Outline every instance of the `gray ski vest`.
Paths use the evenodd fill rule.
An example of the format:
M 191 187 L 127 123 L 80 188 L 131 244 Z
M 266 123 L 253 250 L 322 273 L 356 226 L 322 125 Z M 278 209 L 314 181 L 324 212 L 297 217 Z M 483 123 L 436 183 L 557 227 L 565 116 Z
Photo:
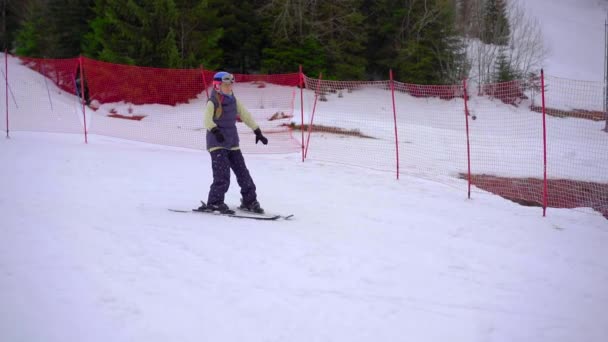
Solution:
M 219 147 L 229 149 L 233 149 L 239 147 L 239 138 L 236 125 L 237 119 L 237 110 L 236 97 L 219 93 L 213 90 L 210 96 L 209 101 L 213 102 L 215 110 L 214 113 L 213 120 L 223 135 L 225 140 L 221 143 L 218 142 L 214 134 L 207 130 L 206 136 L 207 148 L 208 149 Z

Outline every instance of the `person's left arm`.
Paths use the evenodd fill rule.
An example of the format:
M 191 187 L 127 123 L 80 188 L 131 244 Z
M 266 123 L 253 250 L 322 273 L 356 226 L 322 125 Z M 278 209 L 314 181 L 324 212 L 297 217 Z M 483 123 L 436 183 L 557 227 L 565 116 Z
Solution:
M 242 122 L 243 122 L 250 128 L 254 131 L 256 137 L 255 139 L 256 145 L 260 140 L 265 146 L 268 142 L 268 139 L 263 135 L 258 125 L 253 118 L 250 112 L 243 106 L 241 102 L 237 100 L 237 111 L 239 114 Z
M 241 102 L 237 99 L 237 111 L 239 114 L 242 122 L 243 122 L 250 128 L 255 131 L 255 130 L 259 128 L 258 124 L 254 120 L 252 115 Z

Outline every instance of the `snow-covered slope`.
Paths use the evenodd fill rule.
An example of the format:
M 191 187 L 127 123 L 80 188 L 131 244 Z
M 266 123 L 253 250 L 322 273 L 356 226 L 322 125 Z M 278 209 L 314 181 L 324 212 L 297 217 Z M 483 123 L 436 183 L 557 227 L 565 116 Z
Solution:
M 403 175 L 398 182 L 384 173 L 315 161 L 300 162 L 300 154 L 245 156 L 256 183 L 261 203 L 268 211 L 296 215 L 295 220 L 274 222 L 243 221 L 219 216 L 171 213 L 166 208 L 192 208 L 198 199 L 205 199 L 211 179 L 209 156 L 205 152 L 132 142 L 93 135 L 85 146 L 80 135 L 16 132 L 0 143 L 0 341 L 88 342 L 243 341 L 568 341 L 602 342 L 608 340 L 608 220 L 589 209 L 551 209 L 544 219 L 539 208 L 524 207 L 482 191 L 469 200 L 461 189 Z M 561 56 L 555 46 L 546 69 L 557 76 L 593 74 L 595 62 L 567 64 L 581 56 Z M 38 115 L 70 120 L 79 112 L 74 104 L 60 100 L 52 111 L 42 106 L 27 107 Z M 547 12 L 565 6 L 568 1 L 529 1 Z M 569 6 L 570 16 L 578 18 L 596 5 L 588 0 L 588 6 Z M 234 206 L 239 199 L 238 185 L 234 181 L 226 201 Z M 352 153 L 359 154 L 355 139 L 348 139 Z M 40 96 L 47 96 L 45 85 L 36 79 L 40 86 Z M 594 35 L 578 26 L 582 38 Z M 443 160 L 429 152 L 429 159 Z
M 608 335 L 606 283 L 608 279 L 608 224 L 600 214 L 552 208 L 545 219 L 537 208 L 523 207 L 490 194 L 478 194 L 470 201 L 459 189 L 405 176 L 398 182 L 382 173 L 312 162 L 300 163 L 298 155 L 271 156 L 251 155 L 246 159 L 256 181 L 263 206 L 270 211 L 296 214 L 294 221 L 256 222 L 206 215 L 170 213 L 167 208 L 190 208 L 205 197 L 211 177 L 208 156 L 202 152 L 133 143 L 93 136 L 89 145 L 84 145 L 80 137 L 21 132 L 0 141 L 0 158 L 4 161 L 0 173 L 0 290 L 0 336 L 2 341 L 345 341 L 395 340 L 454 341 L 604 341 Z M 228 204 L 238 203 L 239 193 L 235 183 L 227 197 Z

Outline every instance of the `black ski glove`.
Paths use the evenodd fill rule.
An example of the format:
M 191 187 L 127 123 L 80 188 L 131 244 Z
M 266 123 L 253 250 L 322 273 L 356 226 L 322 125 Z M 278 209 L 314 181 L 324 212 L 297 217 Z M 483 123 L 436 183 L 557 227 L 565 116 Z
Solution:
M 224 142 L 225 139 L 223 135 L 217 126 L 211 129 L 211 133 L 214 134 L 215 137 L 218 142 L 220 143 Z
M 265 137 L 264 136 L 259 128 L 257 128 L 254 132 L 256 136 L 255 141 L 256 145 L 260 140 L 265 146 L 268 142 L 268 139 Z

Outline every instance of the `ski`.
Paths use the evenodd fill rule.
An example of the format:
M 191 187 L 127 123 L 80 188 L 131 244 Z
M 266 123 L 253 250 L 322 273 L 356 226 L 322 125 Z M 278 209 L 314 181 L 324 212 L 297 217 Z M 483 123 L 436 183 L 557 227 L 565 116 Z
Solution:
M 189 210 L 175 209 L 167 209 L 172 212 L 185 213 L 193 212 L 196 213 L 213 214 L 211 215 L 224 216 L 233 218 L 250 219 L 256 220 L 275 221 L 280 219 L 284 219 L 287 220 L 294 216 L 292 215 L 287 216 L 277 215 L 251 214 L 249 215 L 237 213 L 229 213 L 223 214 L 219 212 L 198 210 L 196 209 Z
M 274 216 L 278 216 L 283 219 L 285 220 L 289 220 L 295 216 L 293 214 L 285 215 L 276 215 L 261 213 L 263 214 L 253 212 L 248 210 L 242 209 L 238 207 L 236 208 L 236 212 L 240 212 L 241 213 L 246 214 L 249 216 L 256 216 L 263 217 Z

